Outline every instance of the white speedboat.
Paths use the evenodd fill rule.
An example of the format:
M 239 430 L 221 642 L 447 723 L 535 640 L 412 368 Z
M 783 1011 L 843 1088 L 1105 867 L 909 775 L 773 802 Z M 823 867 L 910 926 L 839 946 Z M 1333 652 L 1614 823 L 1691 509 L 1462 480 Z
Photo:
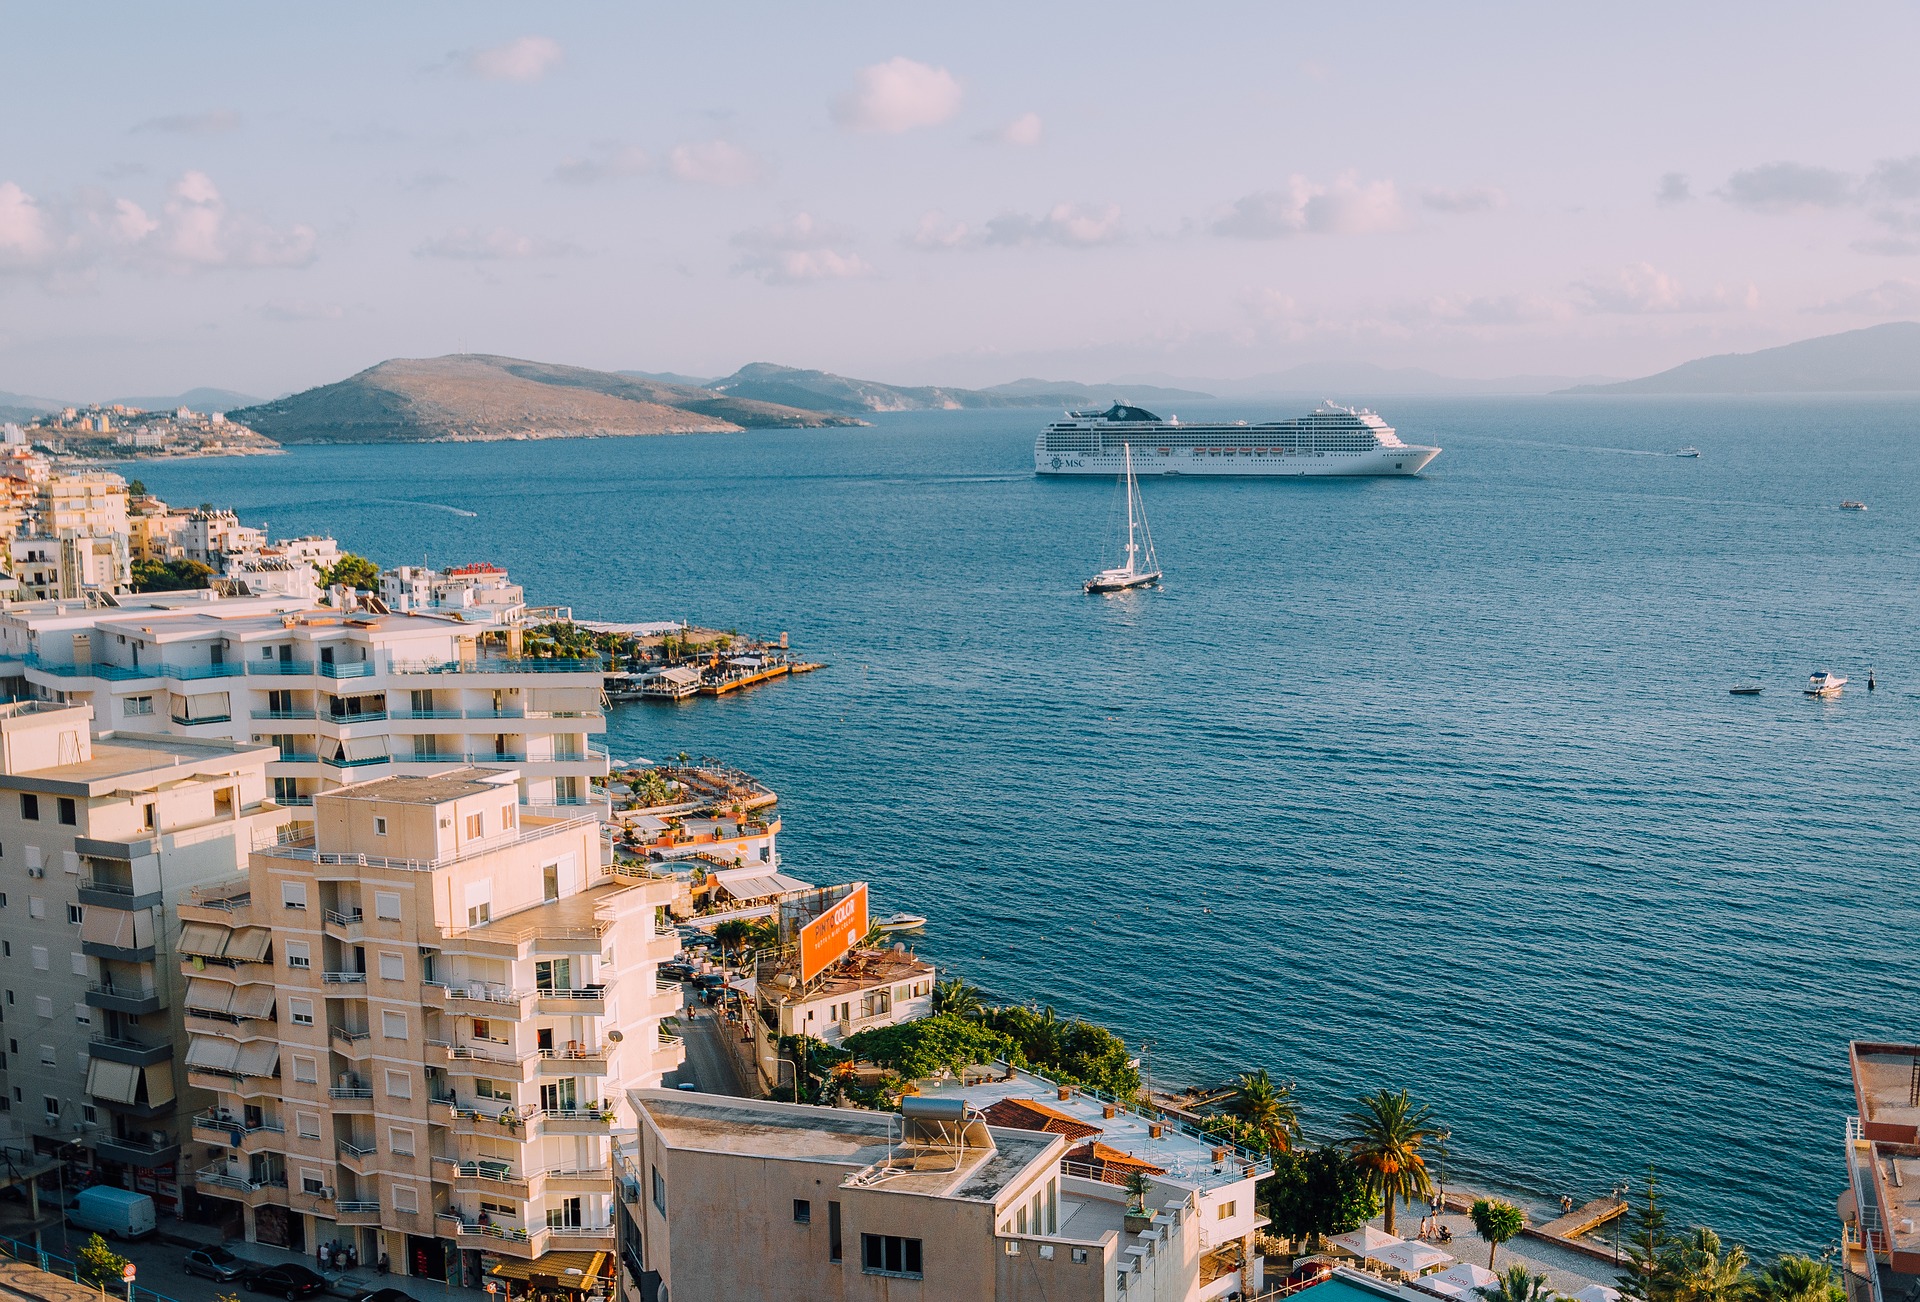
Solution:
M 1807 695 L 1817 697 L 1831 697 L 1839 695 L 1849 680 L 1844 676 L 1824 671 L 1817 671 L 1810 675 L 1808 686 L 1805 690 Z
M 1098 572 L 1084 584 L 1084 590 L 1091 594 L 1115 593 L 1156 584 L 1161 577 L 1134 472 L 1130 445 L 1123 445 L 1124 467 L 1123 483 L 1127 508 L 1127 532 L 1124 564 Z
M 1844 510 L 1863 511 L 1867 510 L 1867 505 L 1863 502 L 1855 500 L 1843 500 L 1839 507 Z
M 1686 447 L 1675 453 L 1675 456 L 1682 458 L 1699 458 L 1701 454 L 1696 447 Z
M 909 931 L 923 929 L 928 919 L 923 915 L 902 911 L 873 921 L 871 925 L 873 930 L 883 932 Z

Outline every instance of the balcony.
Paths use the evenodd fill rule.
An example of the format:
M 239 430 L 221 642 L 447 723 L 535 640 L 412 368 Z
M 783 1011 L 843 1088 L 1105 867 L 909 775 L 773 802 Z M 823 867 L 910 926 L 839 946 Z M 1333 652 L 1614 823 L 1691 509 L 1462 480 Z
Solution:
M 544 1076 L 605 1075 L 608 1069 L 607 1058 L 603 1049 L 583 1047 L 540 1050 L 538 1073 Z
M 390 672 L 400 675 L 559 673 L 604 674 L 604 663 L 599 659 L 541 659 L 488 657 L 465 661 L 393 661 Z
M 88 1053 L 93 1058 L 140 1066 L 147 1066 L 170 1060 L 174 1055 L 174 1044 L 170 1041 L 147 1043 L 132 1040 L 98 1037 L 89 1040 Z
M 281 1151 L 284 1146 L 284 1127 L 276 1122 L 264 1122 L 254 1125 L 247 1125 L 212 1112 L 195 1115 L 193 1119 L 193 1135 L 195 1139 L 238 1149 L 244 1153 L 264 1151 Z
M 453 1128 L 454 1134 L 486 1138 L 520 1137 L 526 1129 L 517 1111 L 508 1106 L 495 1111 L 485 1111 L 474 1105 L 464 1105 L 456 1103 L 454 1107 Z
M 251 719 L 258 721 L 313 721 L 319 717 L 316 709 L 291 709 L 289 710 L 257 710 L 251 712 Z
M 242 924 L 244 915 L 250 911 L 252 902 L 249 888 L 243 883 L 230 883 L 223 886 L 195 888 L 177 907 L 182 922 L 200 922 L 223 927 L 234 927 Z
M 166 994 L 153 986 L 141 986 L 104 984 L 87 987 L 84 1000 L 87 1005 L 105 1010 L 133 1014 L 155 1013 L 166 1006 Z
M 324 757 L 321 762 L 331 767 L 345 769 L 354 769 L 390 763 L 394 757 L 387 755 L 356 757 L 342 756 Z M 282 758 L 303 758 L 311 760 L 313 756 L 297 757 L 289 757 L 283 754 Z
M 318 671 L 322 677 L 333 679 L 354 679 L 374 676 L 376 669 L 371 661 L 344 662 L 322 661 L 318 664 Z
M 91 677 L 105 681 L 133 681 L 159 678 L 161 674 L 159 668 L 126 666 L 102 662 L 68 663 L 49 663 L 34 653 L 23 658 L 27 669 L 65 678 Z
M 363 940 L 364 911 L 357 907 L 343 910 L 328 909 L 323 912 L 323 927 L 327 934 L 349 941 Z
M 305 1212 L 331 1219 L 335 1214 L 335 1202 L 332 1189 L 328 1187 L 314 1188 L 290 1188 L 285 1196 L 288 1207 L 297 1212 Z
M 530 1138 L 538 1134 L 565 1135 L 607 1135 L 611 1132 L 612 1118 L 610 1110 L 605 1111 L 595 1108 L 579 1109 L 548 1109 L 536 1110 L 526 1119 L 527 1133 Z
M 521 1060 L 509 1044 L 502 1042 L 497 1044 L 475 1043 L 453 1045 L 442 1042 L 428 1041 L 429 1047 L 443 1051 L 446 1062 L 480 1062 L 498 1066 L 517 1066 Z
M 215 1191 L 221 1196 L 236 1195 L 250 1206 L 257 1206 L 267 1202 L 282 1202 L 286 1200 L 287 1182 L 284 1174 L 257 1179 L 230 1173 L 224 1163 L 216 1162 L 195 1172 L 194 1180 L 196 1187 L 204 1191 Z
M 246 662 L 247 675 L 281 676 L 308 675 L 314 673 L 314 662 L 306 660 L 263 660 Z
M 78 901 L 86 906 L 130 912 L 143 912 L 163 902 L 163 893 L 159 890 L 137 893 L 133 885 L 97 879 L 82 879 L 78 887 Z
M 342 725 L 387 721 L 390 716 L 387 710 L 347 713 L 327 713 L 318 715 L 318 722 Z
M 341 1199 L 334 1203 L 336 1223 L 340 1225 L 380 1225 L 380 1203 L 376 1200 L 353 1200 Z
M 162 1143 L 154 1143 L 150 1137 L 142 1138 L 103 1134 L 93 1145 L 96 1156 L 103 1159 L 142 1169 L 148 1169 L 177 1162 L 180 1150 L 179 1143 L 170 1139 Z
M 376 1149 L 372 1146 L 360 1147 L 346 1141 L 338 1141 L 337 1146 L 337 1159 L 342 1166 L 357 1175 L 366 1175 L 370 1160 L 377 1157 Z
M 541 989 L 536 991 L 536 1008 L 539 1013 L 564 1016 L 603 1016 L 605 1012 L 605 986 L 590 986 L 577 989 Z
M 479 1249 L 499 1255 L 531 1260 L 554 1250 L 577 1251 L 612 1251 L 615 1230 L 610 1226 L 593 1227 L 581 1226 L 541 1227 L 533 1229 L 497 1223 L 468 1222 L 456 1213 L 440 1213 L 443 1234 L 450 1234 L 462 1247 Z
M 184 727 L 193 727 L 202 725 L 227 724 L 231 722 L 231 716 L 227 714 L 220 715 L 192 716 L 170 715 L 171 721 L 176 725 Z
M 334 1050 L 350 1060 L 371 1056 L 370 1031 L 364 1028 L 352 1029 L 335 1026 L 329 1026 L 329 1043 Z
M 83 939 L 80 948 L 84 955 L 101 959 L 135 963 L 151 963 L 156 956 L 156 947 L 152 943 L 135 947 L 126 947 Z
M 165 664 L 159 666 L 159 673 L 170 679 L 189 681 L 243 676 L 246 671 L 240 663 L 219 663 L 203 665 L 187 665 Z
M 323 982 L 330 985 L 353 984 L 366 984 L 367 974 L 363 971 L 327 971 L 322 974 Z
M 524 1176 L 513 1174 L 505 1163 L 480 1162 L 458 1162 L 454 1184 L 455 1191 L 499 1195 L 525 1200 L 531 1196 L 529 1183 Z
M 557 1168 L 541 1173 L 536 1173 L 535 1180 L 545 1192 L 570 1193 L 602 1193 L 611 1188 L 613 1178 L 611 1168 L 578 1169 L 574 1168 Z
M 462 1016 L 491 1019 L 520 1020 L 527 1015 L 527 1003 L 532 991 L 510 991 L 503 987 L 471 982 L 438 986 L 442 993 L 446 1011 Z

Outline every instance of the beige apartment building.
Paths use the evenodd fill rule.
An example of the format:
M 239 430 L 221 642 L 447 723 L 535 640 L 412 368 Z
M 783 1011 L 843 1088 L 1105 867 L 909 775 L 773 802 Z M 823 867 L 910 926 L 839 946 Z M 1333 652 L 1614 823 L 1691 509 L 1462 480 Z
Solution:
M 88 707 L 29 701 L 0 705 L 0 984 L 0 1116 L 14 1143 L 91 1162 L 105 1181 L 152 1194 L 164 1212 L 177 1208 L 180 1196 L 185 1036 L 176 985 L 172 907 L 198 884 L 231 879 L 256 841 L 269 841 L 288 813 L 266 799 L 265 766 L 271 752 L 225 742 L 111 732 L 93 736 Z
M 514 769 L 466 767 L 431 775 L 385 778 L 316 795 L 310 836 L 254 851 L 245 873 L 182 904 L 179 956 L 188 984 L 188 1081 L 216 1098 L 193 1122 L 198 1192 L 227 1200 L 247 1239 L 310 1252 L 318 1243 L 353 1243 L 366 1263 L 386 1255 L 395 1273 L 475 1285 L 488 1275 L 562 1270 L 572 1254 L 612 1250 L 611 1133 L 635 1124 L 625 1090 L 655 1085 L 682 1060 L 682 1045 L 665 1021 L 680 1011 L 679 985 L 657 983 L 657 966 L 679 950 L 663 911 L 675 883 L 612 863 L 593 815 L 542 817 L 519 803 Z
M 621 1150 L 621 1302 L 1005 1302 L 1203 1302 L 1238 1290 L 1238 1280 L 1202 1288 L 1201 1210 L 1191 1191 L 1157 1185 L 1138 1215 L 1117 1186 L 1068 1174 L 1069 1139 L 1046 1131 L 992 1125 L 956 1100 L 904 1100 L 905 1115 L 642 1089 L 632 1095 L 640 1126 L 633 1148 Z

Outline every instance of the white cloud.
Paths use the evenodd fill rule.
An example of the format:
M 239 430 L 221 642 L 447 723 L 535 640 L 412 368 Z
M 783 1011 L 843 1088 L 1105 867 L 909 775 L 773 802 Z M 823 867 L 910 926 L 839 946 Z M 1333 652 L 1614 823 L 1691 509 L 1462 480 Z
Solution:
M 1041 143 L 1044 135 L 1044 124 L 1036 112 L 1026 112 L 1008 122 L 981 135 L 982 140 L 1019 147 L 1032 147 Z
M 791 221 L 737 233 L 731 242 L 743 251 L 734 272 L 754 275 L 767 284 L 782 285 L 828 280 L 865 278 L 874 274 L 870 264 L 846 247 L 852 240 L 851 233 L 818 222 L 805 212 L 797 214 Z
M 519 37 L 502 45 L 472 52 L 466 59 L 467 68 L 476 75 L 488 80 L 522 82 L 537 81 L 558 66 L 564 56 L 559 42 L 547 37 L 530 35 Z
M 538 238 L 500 227 L 487 230 L 464 227 L 457 227 L 443 235 L 425 241 L 415 249 L 415 256 L 467 261 L 513 261 L 560 257 L 578 252 L 577 248 L 567 242 Z
M 1656 201 L 1664 205 L 1673 205 L 1689 201 L 1692 197 L 1689 179 L 1685 174 L 1670 171 L 1662 176 L 1659 188 L 1656 193 Z
M 1920 314 L 1920 280 L 1903 277 L 1884 281 L 1880 284 L 1839 298 L 1829 300 L 1803 309 L 1806 313 L 1850 315 L 1878 317 L 1910 316 Z
M 238 112 L 228 107 L 195 114 L 181 114 L 163 115 L 145 120 L 131 129 L 135 133 L 154 132 L 204 136 L 224 133 L 237 129 L 242 122 Z
M 1852 179 L 1844 173 L 1830 169 L 1789 162 L 1780 162 L 1742 170 L 1731 174 L 1720 194 L 1729 203 L 1758 212 L 1779 213 L 1811 208 L 1838 208 L 1852 203 L 1856 197 Z
M 1422 191 L 1420 197 L 1422 206 L 1433 211 L 1457 214 L 1489 210 L 1506 206 L 1507 198 L 1503 191 L 1490 187 L 1466 187 L 1455 189 Z
M 1324 185 L 1298 175 L 1290 178 L 1287 190 L 1256 192 L 1238 200 L 1230 212 L 1214 221 L 1214 233 L 1237 238 L 1270 239 L 1302 233 L 1343 235 L 1378 233 L 1404 228 L 1408 220 L 1393 181 L 1359 182 L 1354 174 L 1347 173 Z
M 1062 202 L 1040 216 L 1008 212 L 986 222 L 981 238 L 986 245 L 1013 246 L 1045 243 L 1082 248 L 1114 243 L 1124 238 L 1119 207 L 1112 204 L 1101 206 Z
M 89 190 L 61 199 L 43 202 L 12 182 L 0 183 L 0 271 L 49 279 L 89 278 L 105 265 L 119 265 L 156 271 L 304 266 L 313 260 L 318 239 L 313 228 L 302 223 L 279 228 L 252 214 L 233 212 L 208 174 L 193 170 L 182 175 L 169 189 L 157 217 L 134 200 Z
M 760 160 L 750 151 L 723 139 L 678 144 L 670 153 L 668 163 L 672 176 L 684 182 L 724 187 L 746 185 L 757 179 L 762 172 Z
M 897 134 L 917 128 L 937 125 L 952 119 L 961 107 L 962 91 L 960 83 L 947 69 L 933 67 L 902 56 L 860 69 L 854 89 L 833 104 L 833 117 L 844 129 L 869 133 Z
M 1752 284 L 1740 287 L 1717 286 L 1708 293 L 1687 292 L 1675 278 L 1645 262 L 1624 267 L 1610 275 L 1579 282 L 1573 288 L 1578 305 L 1586 312 L 1604 314 L 1625 314 L 1706 313 L 1739 310 L 1756 311 L 1760 304 L 1758 288 Z
M 1865 186 L 1866 192 L 1877 198 L 1897 201 L 1920 199 L 1920 154 L 1902 159 L 1880 160 L 1868 175 Z
M 922 216 L 914 232 L 907 237 L 907 243 L 917 248 L 933 250 L 956 248 L 967 243 L 972 233 L 965 222 L 949 222 L 943 213 L 930 211 Z
M 554 172 L 554 179 L 571 184 L 587 185 L 610 179 L 625 178 L 644 174 L 652 169 L 654 161 L 648 151 L 637 146 L 621 146 L 604 151 L 598 158 L 568 158 L 557 166 Z

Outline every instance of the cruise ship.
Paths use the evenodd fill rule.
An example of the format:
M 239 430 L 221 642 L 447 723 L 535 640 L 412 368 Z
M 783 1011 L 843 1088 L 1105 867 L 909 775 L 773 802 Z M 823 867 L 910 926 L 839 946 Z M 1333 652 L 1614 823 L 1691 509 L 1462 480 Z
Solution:
M 1251 424 L 1246 421 L 1190 424 L 1160 417 L 1140 407 L 1118 402 L 1103 411 L 1068 412 L 1065 419 L 1051 422 L 1035 441 L 1036 474 L 1115 475 L 1122 473 L 1126 446 L 1133 448 L 1133 470 L 1137 475 L 1345 476 L 1416 475 L 1440 452 L 1439 448 L 1405 444 L 1375 412 L 1324 403 L 1310 414 L 1289 420 Z

